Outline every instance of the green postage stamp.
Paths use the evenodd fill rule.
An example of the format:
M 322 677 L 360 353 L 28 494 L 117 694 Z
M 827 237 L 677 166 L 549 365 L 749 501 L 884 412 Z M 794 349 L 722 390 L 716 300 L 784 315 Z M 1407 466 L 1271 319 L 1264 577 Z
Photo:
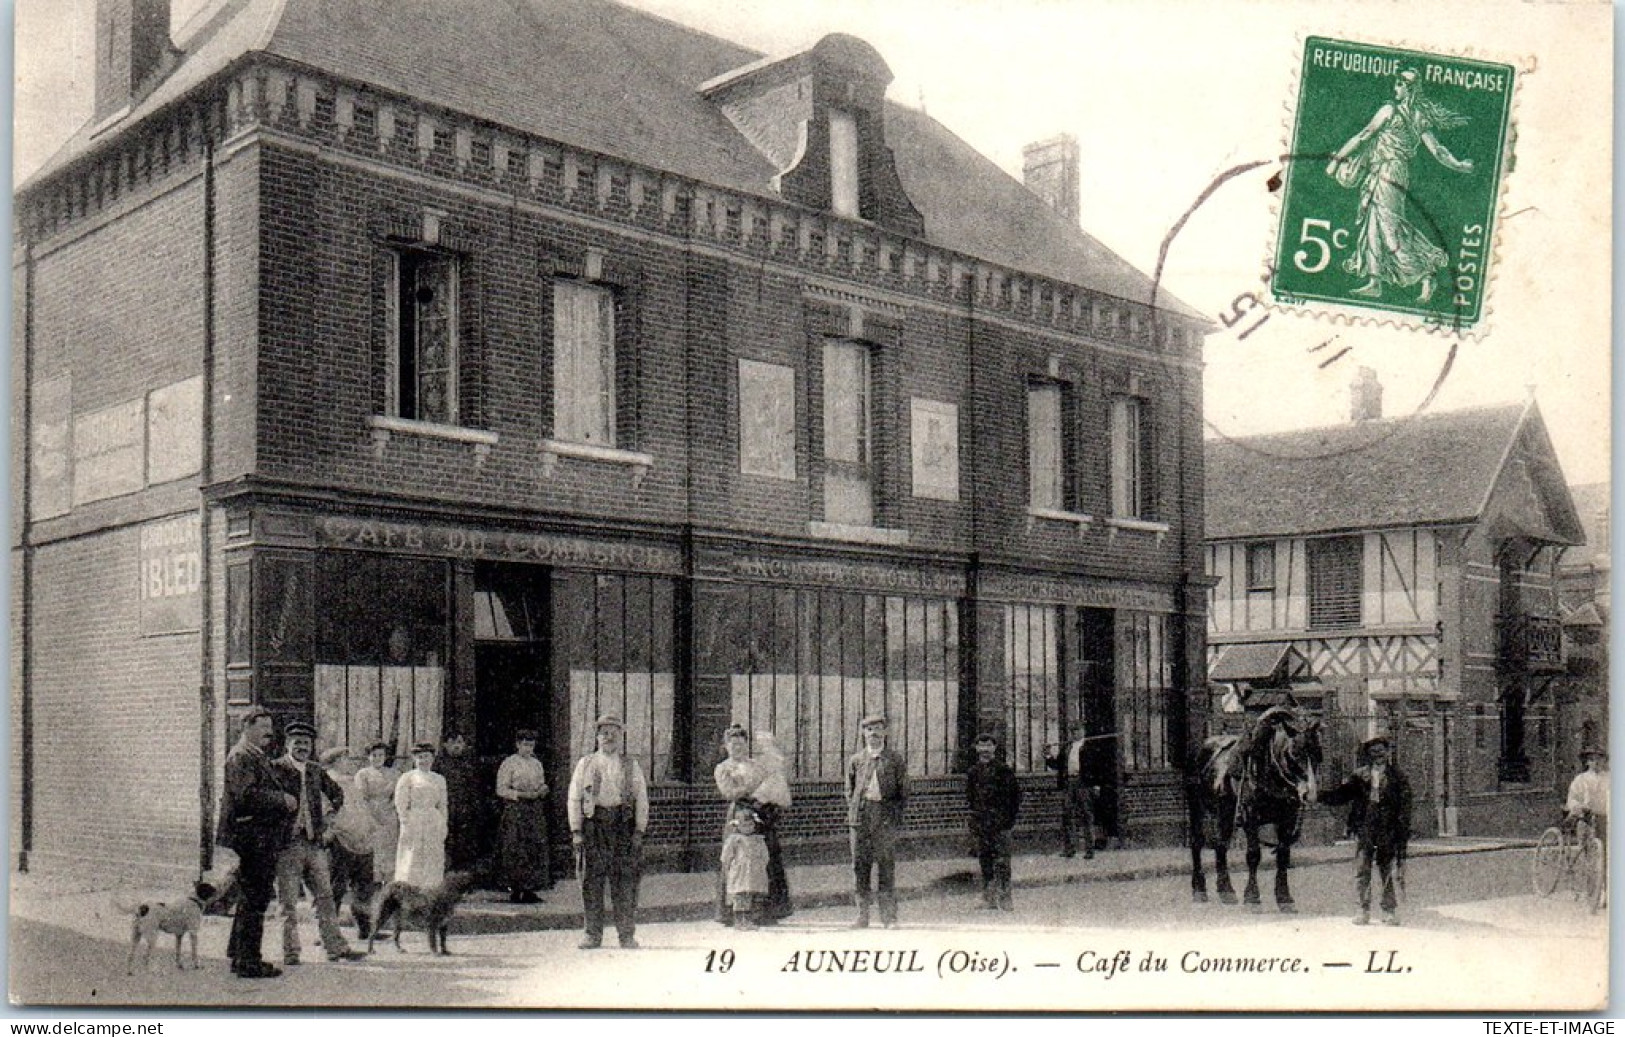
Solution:
M 1512 65 L 1311 36 L 1305 45 L 1274 253 L 1272 289 L 1276 302 L 1290 306 L 1345 312 L 1373 311 L 1371 315 L 1465 331 L 1475 328 L 1484 316 L 1501 179 L 1506 173 L 1515 71 Z

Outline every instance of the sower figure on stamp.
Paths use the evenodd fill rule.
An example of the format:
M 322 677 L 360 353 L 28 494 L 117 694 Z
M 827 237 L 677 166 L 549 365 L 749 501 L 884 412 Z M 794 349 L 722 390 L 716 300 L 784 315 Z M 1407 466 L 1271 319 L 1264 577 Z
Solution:
M 967 773 L 967 796 L 970 823 L 976 842 L 982 881 L 983 908 L 1013 910 L 1011 882 L 1012 833 L 1021 799 L 1021 793 L 1013 768 L 996 758 L 998 743 L 992 734 L 982 734 L 974 743 L 977 759 Z
M 1069 858 L 1075 855 L 1080 828 L 1085 859 L 1094 857 L 1095 833 L 1093 791 L 1083 772 L 1084 752 L 1088 739 L 1082 735 L 1065 746 L 1053 746 L 1054 751 L 1046 755 L 1046 767 L 1057 771 L 1057 783 L 1062 795 L 1062 831 L 1063 847 L 1059 856 Z
M 233 973 L 244 978 L 267 978 L 281 975 L 280 969 L 263 961 L 261 948 L 265 914 L 272 898 L 278 854 L 288 838 L 290 822 L 299 806 L 297 799 L 284 791 L 268 751 L 274 736 L 274 721 L 270 711 L 255 707 L 244 718 L 241 736 L 227 757 L 224 770 L 224 786 L 217 829 L 217 843 L 233 850 L 239 858 L 238 886 L 240 895 L 230 934 L 227 951 Z
M 598 949 L 603 943 L 605 886 L 609 888 L 620 947 L 636 948 L 635 921 L 643 839 L 650 816 L 647 783 L 639 762 L 624 753 L 624 723 L 617 715 L 600 715 L 595 726 L 598 750 L 582 758 L 575 766 L 569 787 L 567 807 L 572 843 L 580 871 L 585 924 L 580 949 Z
M 1391 744 L 1385 735 L 1376 735 L 1361 745 L 1362 763 L 1342 784 L 1319 797 L 1327 805 L 1351 804 L 1347 828 L 1357 841 L 1356 859 L 1357 925 L 1367 925 L 1370 919 L 1372 864 L 1376 865 L 1382 883 L 1381 906 L 1383 924 L 1398 925 L 1395 873 L 1402 870 L 1410 833 L 1411 793 L 1407 779 L 1390 760 Z
M 871 875 L 878 871 L 878 899 L 881 923 L 889 928 L 897 925 L 897 903 L 895 889 L 895 844 L 902 825 L 908 789 L 908 776 L 903 758 L 887 746 L 887 721 L 883 716 L 870 715 L 860 723 L 864 747 L 848 759 L 846 770 L 846 789 L 858 914 L 853 927 L 862 928 L 870 924 Z
M 323 948 L 329 961 L 355 961 L 365 956 L 349 947 L 339 929 L 332 885 L 328 844 L 331 838 L 330 817 L 344 805 L 344 794 L 337 784 L 312 758 L 317 729 L 305 721 L 293 720 L 284 727 L 285 754 L 274 762 L 283 789 L 298 801 L 289 838 L 279 852 L 276 865 L 276 889 L 282 915 L 284 965 L 299 965 L 301 949 L 298 927 L 298 903 L 302 885 L 309 888 Z
M 1384 282 L 1402 288 L 1420 284 L 1419 303 L 1426 304 L 1434 294 L 1436 274 L 1449 266 L 1449 255 L 1411 221 L 1407 212 L 1411 163 L 1420 145 L 1443 167 L 1459 174 L 1472 173 L 1472 160 L 1456 158 L 1435 136 L 1435 131 L 1461 127 L 1467 120 L 1423 96 L 1416 69 L 1405 69 L 1394 79 L 1394 101 L 1382 105 L 1367 125 L 1346 142 L 1331 158 L 1325 170 L 1340 186 L 1359 190 L 1358 233 L 1353 256 L 1343 261 L 1345 271 L 1369 279 L 1350 294 L 1380 298 Z

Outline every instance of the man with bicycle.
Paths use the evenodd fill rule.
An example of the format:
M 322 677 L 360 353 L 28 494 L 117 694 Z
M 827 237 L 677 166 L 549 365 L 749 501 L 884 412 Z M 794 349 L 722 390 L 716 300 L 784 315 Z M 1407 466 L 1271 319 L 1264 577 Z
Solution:
M 1575 777 L 1569 787 L 1566 805 L 1567 822 L 1572 825 L 1583 818 L 1593 826 L 1593 834 L 1607 847 L 1607 822 L 1610 778 L 1607 769 L 1607 752 L 1596 748 L 1587 748 L 1580 753 L 1583 771 Z

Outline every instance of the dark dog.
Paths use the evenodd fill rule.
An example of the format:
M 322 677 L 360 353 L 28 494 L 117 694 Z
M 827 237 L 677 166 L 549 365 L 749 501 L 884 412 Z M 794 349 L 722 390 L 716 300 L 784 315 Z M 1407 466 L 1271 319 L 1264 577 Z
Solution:
M 401 930 L 405 927 L 421 928 L 427 933 L 430 953 L 449 955 L 446 942 L 449 923 L 460 903 L 472 887 L 472 875 L 454 871 L 446 875 L 442 886 L 427 890 L 403 882 L 393 881 L 382 887 L 373 903 L 371 912 L 372 932 L 368 939 L 368 953 L 372 952 L 374 944 L 380 933 L 393 922 L 393 940 L 398 952 L 403 949 L 400 940 Z
M 175 939 L 175 956 L 177 968 L 183 969 L 182 948 L 183 938 L 190 938 L 191 968 L 199 968 L 197 945 L 199 932 L 206 907 L 216 898 L 216 890 L 207 882 L 197 882 L 192 896 L 174 900 L 148 900 L 128 905 L 114 898 L 116 906 L 132 916 L 131 943 L 127 961 L 127 973 L 133 974 L 138 953 L 145 945 L 145 952 L 142 958 L 143 971 L 149 966 L 152 951 L 160 934 L 172 934 Z

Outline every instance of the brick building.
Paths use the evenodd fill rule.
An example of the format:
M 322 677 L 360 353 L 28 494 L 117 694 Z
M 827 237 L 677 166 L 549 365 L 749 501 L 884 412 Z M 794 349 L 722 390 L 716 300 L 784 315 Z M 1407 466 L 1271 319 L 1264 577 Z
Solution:
M 1103 736 L 1095 766 L 1132 838 L 1175 835 L 1191 673 L 1203 665 L 1199 315 L 1155 293 L 1153 284 L 923 113 L 885 102 L 886 63 L 864 42 L 838 34 L 777 60 L 604 0 L 447 5 L 436 0 L 221 0 L 169 37 L 166 0 L 101 0 L 95 117 L 17 195 L 14 342 L 13 842 L 24 864 L 191 870 L 207 859 L 223 755 L 250 704 L 318 720 L 324 743 L 435 740 L 460 730 L 489 761 L 507 753 L 515 726 L 537 726 L 554 783 L 590 741 L 590 717 L 614 709 L 656 786 L 650 853 L 670 867 L 711 859 L 722 813 L 709 776 L 730 719 L 773 730 L 788 747 L 798 800 L 788 827 L 798 855 L 840 845 L 840 766 L 863 713 L 884 709 L 918 783 L 907 821 L 915 841 L 962 832 L 962 757 L 978 729 L 999 729 L 1032 790 L 1029 828 L 1050 830 L 1056 812 L 1044 747 L 1082 729 Z
M 1558 591 L 1558 559 L 1585 536 L 1535 402 L 1381 420 L 1380 394 L 1367 369 L 1356 386 L 1355 421 L 1346 425 L 1207 443 L 1207 564 L 1212 586 L 1208 632 L 1213 725 L 1256 704 L 1288 696 L 1325 717 L 1327 758 L 1335 779 L 1349 768 L 1359 741 L 1377 729 L 1390 733 L 1415 791 L 1414 830 L 1421 834 L 1527 835 L 1545 826 L 1577 765 L 1561 711 L 1565 666 Z

